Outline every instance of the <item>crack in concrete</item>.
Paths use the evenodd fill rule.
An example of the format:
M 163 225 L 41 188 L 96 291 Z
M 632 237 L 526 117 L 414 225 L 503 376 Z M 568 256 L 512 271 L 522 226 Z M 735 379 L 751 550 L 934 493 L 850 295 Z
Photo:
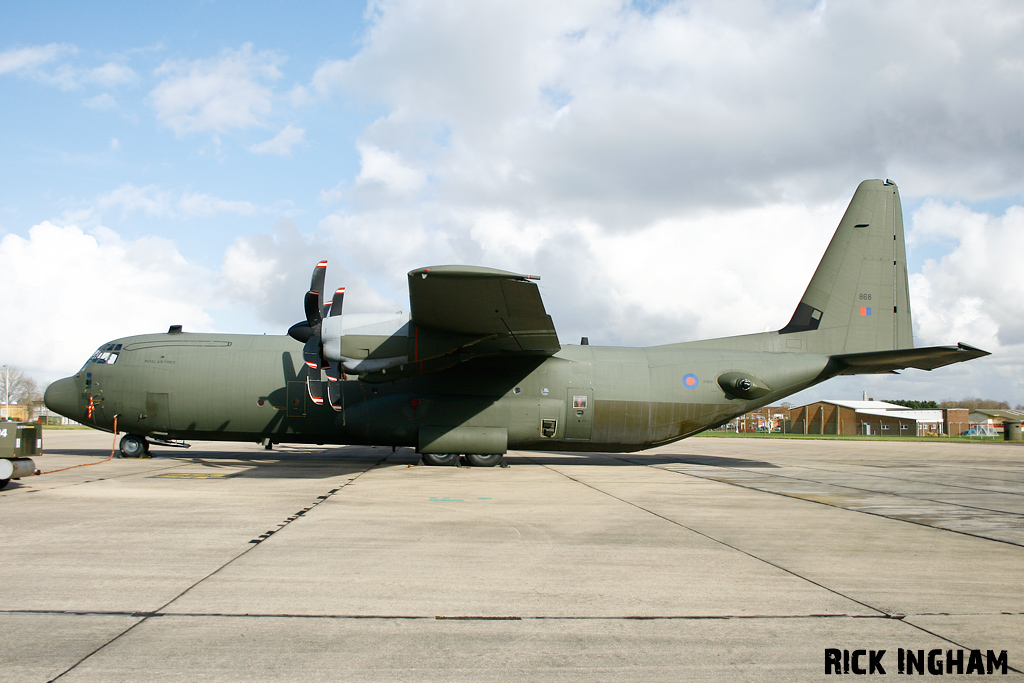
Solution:
M 100 652 L 129 633 L 136 628 L 150 619 L 162 616 L 165 609 L 204 582 L 219 573 L 230 565 L 258 547 L 262 541 L 283 528 L 351 484 L 357 479 L 385 461 L 386 457 L 371 463 L 369 467 L 352 477 L 345 483 L 332 490 L 325 495 L 317 497 L 314 503 L 291 517 L 276 529 L 260 536 L 260 541 L 250 541 L 248 547 L 180 592 L 163 605 L 152 612 L 135 612 L 125 613 L 125 616 L 134 617 L 139 619 L 125 630 L 103 643 L 81 658 L 68 668 L 50 680 L 50 683 L 63 677 L 96 654 Z
M 779 479 L 785 481 L 790 481 L 816 484 L 884 496 L 891 496 L 911 500 L 928 502 L 936 504 L 971 510 L 976 510 L 1024 518 L 1024 513 L 1019 513 L 984 507 L 949 502 L 915 495 L 870 489 L 847 484 L 824 481 L 818 479 L 806 478 L 783 474 L 779 474 L 761 471 L 753 472 L 748 469 L 741 468 L 728 468 L 732 471 L 741 471 L 756 476 Z M 913 483 L 954 488 L 962 488 L 967 490 L 1004 495 L 1022 495 L 1010 492 L 993 491 L 989 489 L 973 489 L 969 487 L 952 484 L 944 484 L 940 482 L 921 482 L 908 479 L 877 477 L 907 483 Z M 792 466 L 802 469 L 840 474 L 840 472 L 824 469 L 818 470 L 804 466 Z M 688 474 L 667 464 L 658 466 L 659 468 L 681 473 Z M 864 476 L 877 476 L 872 474 L 855 473 Z
M 656 615 L 430 615 L 376 614 L 305 614 L 283 613 L 153 612 L 78 610 L 0 610 L 0 615 L 34 615 L 80 617 L 97 616 L 148 619 L 168 618 L 201 619 L 212 618 L 235 619 L 288 619 L 311 620 L 404 620 L 411 621 L 426 620 L 449 621 L 624 621 L 689 621 L 742 620 L 760 621 L 785 620 L 852 619 L 901 620 L 911 617 L 935 615 L 902 615 L 845 613 L 823 614 L 790 614 Z M 975 616 L 993 616 L 989 615 L 970 615 Z
M 688 526 L 645 507 L 575 478 L 537 461 L 530 460 L 559 475 L 590 489 L 638 509 L 658 518 L 757 560 L 840 597 L 847 599 L 868 609 L 880 613 L 876 615 L 867 615 L 859 618 L 874 618 L 891 619 L 963 649 L 974 649 L 951 638 L 929 630 L 908 620 L 907 615 L 900 613 L 891 613 L 879 608 L 875 607 L 811 579 L 783 566 L 693 528 Z M 671 469 L 656 465 L 644 465 L 652 468 L 725 484 L 732 485 L 749 490 L 753 490 L 775 494 L 800 500 L 808 500 L 799 497 L 755 488 L 729 482 Z M 625 458 L 618 458 L 632 464 L 643 464 L 633 462 Z M 1018 669 L 1012 669 L 1016 672 L 1021 673 Z M 839 506 L 831 506 L 846 509 Z
M 909 518 L 886 515 L 871 510 L 840 505 L 781 491 L 777 491 L 731 480 L 727 478 L 719 478 L 701 475 L 693 472 L 670 468 L 658 465 L 648 465 L 650 467 L 685 476 L 689 476 L 699 479 L 734 486 L 740 488 L 822 505 L 861 514 L 866 514 L 896 521 L 905 522 L 932 529 L 965 535 L 971 537 L 1018 547 L 1024 547 L 1024 545 L 1013 541 L 986 536 L 962 530 L 929 524 Z M 939 503 L 955 508 L 962 507 L 967 510 L 971 508 L 950 503 Z M 924 502 L 932 502 L 917 498 L 903 497 L 909 500 L 920 500 Z M 898 495 L 873 492 L 877 495 Z M 1014 513 L 997 513 L 1001 514 L 1016 514 Z

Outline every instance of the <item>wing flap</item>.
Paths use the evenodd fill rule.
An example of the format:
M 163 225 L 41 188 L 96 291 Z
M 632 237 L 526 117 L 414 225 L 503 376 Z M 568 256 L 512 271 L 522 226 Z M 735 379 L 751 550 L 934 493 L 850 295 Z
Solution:
M 840 362 L 847 367 L 837 374 L 869 374 L 890 373 L 909 368 L 929 370 L 989 355 L 990 353 L 963 343 L 953 346 L 942 346 L 848 354 L 833 356 L 833 360 Z

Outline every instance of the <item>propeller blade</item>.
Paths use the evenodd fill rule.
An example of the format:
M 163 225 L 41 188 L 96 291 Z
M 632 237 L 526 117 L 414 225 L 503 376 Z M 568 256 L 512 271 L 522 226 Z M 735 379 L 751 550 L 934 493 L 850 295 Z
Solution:
M 327 389 L 328 399 L 331 406 L 336 412 L 341 412 L 343 409 L 342 396 L 343 387 L 341 382 L 327 382 Z
M 335 382 L 347 380 L 347 376 L 344 370 L 343 363 L 334 364 L 329 361 L 328 360 L 327 365 L 326 373 L 330 381 Z
M 304 307 L 308 325 L 318 332 L 318 327 L 322 319 L 321 301 L 322 293 L 311 290 L 306 293 L 304 300 Z
M 339 287 L 336 291 L 328 308 L 328 313 L 325 313 L 325 318 L 328 314 L 331 318 L 342 314 L 343 301 L 345 292 L 345 287 Z
M 321 368 L 320 347 L 320 341 L 319 336 L 314 335 L 309 338 L 304 345 L 303 350 L 303 359 L 309 369 L 318 370 Z
M 307 369 L 307 390 L 312 401 L 317 405 L 323 405 L 324 401 L 323 394 L 323 382 L 319 379 L 313 379 L 313 371 Z M 319 376 L 319 371 L 314 372 Z
M 324 282 L 327 278 L 327 261 L 320 261 L 313 270 L 312 280 L 309 281 L 309 290 L 318 293 L 317 302 L 321 311 L 321 317 L 327 317 L 327 312 L 331 305 L 330 303 L 324 303 Z
M 318 263 L 313 272 L 311 279 L 311 284 L 310 289 L 305 296 L 304 303 L 304 307 L 307 321 L 311 327 L 315 328 L 319 323 L 324 315 L 323 292 L 326 274 L 327 261 L 325 260 Z
M 313 272 L 311 280 L 310 290 L 321 293 L 323 292 L 326 274 L 326 270 L 328 261 L 325 260 L 318 263 Z
M 328 361 L 325 373 L 328 380 L 326 384 L 327 395 L 330 405 L 334 410 L 339 412 L 343 409 L 342 384 L 339 380 L 345 376 L 341 373 L 340 366 Z

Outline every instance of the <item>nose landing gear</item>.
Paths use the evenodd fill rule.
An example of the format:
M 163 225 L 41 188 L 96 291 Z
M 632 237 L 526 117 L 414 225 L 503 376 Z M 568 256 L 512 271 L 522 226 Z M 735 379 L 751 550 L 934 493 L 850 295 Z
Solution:
M 144 437 L 132 434 L 127 434 L 121 440 L 119 446 L 121 457 L 126 458 L 141 458 L 148 457 L 149 451 L 149 444 Z

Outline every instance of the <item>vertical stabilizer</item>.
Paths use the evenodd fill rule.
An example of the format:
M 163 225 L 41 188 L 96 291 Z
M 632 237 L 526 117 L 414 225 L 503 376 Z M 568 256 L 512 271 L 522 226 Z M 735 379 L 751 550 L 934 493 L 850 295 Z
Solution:
M 804 350 L 832 355 L 912 348 L 913 342 L 902 212 L 897 186 L 890 181 L 866 180 L 860 184 L 801 300 L 788 324 L 780 331 L 780 335 L 793 335 L 801 339 Z

